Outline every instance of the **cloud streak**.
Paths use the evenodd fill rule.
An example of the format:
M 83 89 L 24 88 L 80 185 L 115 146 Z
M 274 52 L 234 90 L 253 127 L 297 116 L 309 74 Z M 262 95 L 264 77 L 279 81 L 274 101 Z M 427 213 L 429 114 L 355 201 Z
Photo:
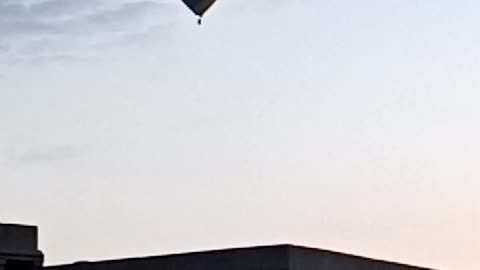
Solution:
M 20 164 L 26 165 L 29 164 L 38 164 L 49 163 L 73 159 L 80 156 L 82 153 L 81 149 L 73 146 L 66 145 L 62 146 L 40 147 L 19 148 L 15 148 L 5 149 L 0 152 L 0 163 L 5 165 Z
M 81 53 L 94 51 L 99 45 L 106 44 L 112 45 L 116 41 L 123 41 L 158 28 L 168 23 L 169 5 L 161 1 L 117 0 L 46 0 L 42 1 L 0 0 L 0 56 L 17 57 L 73 56 Z

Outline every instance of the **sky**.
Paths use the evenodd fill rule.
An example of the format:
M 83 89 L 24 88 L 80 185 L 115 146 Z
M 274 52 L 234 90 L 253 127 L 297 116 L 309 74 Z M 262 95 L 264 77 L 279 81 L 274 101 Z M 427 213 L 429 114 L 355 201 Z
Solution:
M 480 105 L 480 32 L 479 1 L 415 0 L 321 0 L 257 1 L 219 0 L 206 15 L 202 27 L 179 0 L 0 0 L 0 221 L 33 224 L 40 227 L 40 247 L 46 255 L 46 264 L 149 255 L 262 244 L 293 243 L 443 269 L 479 270 L 480 230 Z

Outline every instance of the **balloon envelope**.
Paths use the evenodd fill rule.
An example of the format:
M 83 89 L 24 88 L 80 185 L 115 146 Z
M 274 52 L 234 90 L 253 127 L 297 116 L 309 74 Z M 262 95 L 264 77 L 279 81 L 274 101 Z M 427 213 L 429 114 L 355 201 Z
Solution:
M 195 14 L 201 17 L 215 2 L 217 0 L 182 0 Z

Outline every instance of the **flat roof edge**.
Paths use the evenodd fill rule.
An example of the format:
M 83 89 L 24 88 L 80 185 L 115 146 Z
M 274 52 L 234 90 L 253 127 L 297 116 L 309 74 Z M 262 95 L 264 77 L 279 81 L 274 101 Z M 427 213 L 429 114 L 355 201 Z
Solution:
M 363 260 L 395 265 L 419 269 L 420 270 L 439 270 L 437 269 L 421 266 L 382 259 L 377 259 L 363 255 L 359 255 L 341 251 L 336 251 L 314 247 L 311 247 L 297 244 L 283 243 L 278 244 L 232 247 L 219 249 L 215 249 L 174 253 L 169 253 L 160 255 L 156 255 L 137 257 L 129 257 L 116 259 L 112 259 L 89 261 L 89 260 L 70 263 L 46 266 L 51 268 L 62 267 L 66 267 L 84 264 L 95 264 L 116 263 L 138 261 L 177 257 L 183 257 L 199 255 L 213 255 L 217 254 L 219 255 L 231 252 L 263 250 L 270 249 L 287 250 L 290 258 L 291 250 L 306 251 L 328 254 L 338 256 L 355 258 Z

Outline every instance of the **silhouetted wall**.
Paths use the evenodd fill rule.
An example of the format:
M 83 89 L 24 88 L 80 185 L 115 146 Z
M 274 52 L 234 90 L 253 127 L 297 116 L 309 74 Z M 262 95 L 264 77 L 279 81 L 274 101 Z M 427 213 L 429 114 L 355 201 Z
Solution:
M 294 247 L 290 249 L 290 270 L 425 270 L 429 268 L 418 267 L 402 264 L 367 258 L 358 256 L 323 250 L 303 247 L 299 248 Z
M 7 250 L 12 251 L 16 250 L 19 251 L 28 251 L 37 250 L 37 229 L 35 226 L 31 226 L 11 224 L 0 224 L 0 250 L 7 251 Z
M 84 262 L 68 265 L 48 267 L 46 270 L 137 270 L 176 270 L 180 269 L 189 270 L 228 270 L 226 269 L 237 270 L 246 269 L 253 270 L 257 269 L 272 270 L 288 270 L 288 258 L 287 249 L 275 247 L 261 247 L 255 248 L 234 249 L 217 251 L 203 252 L 142 258 L 137 258 L 95 262 Z
M 82 262 L 71 264 L 45 267 L 41 269 L 43 262 L 43 255 L 37 248 L 37 227 L 31 226 L 4 224 L 0 224 L 0 270 L 427 270 L 427 268 L 418 267 L 378 260 L 346 254 L 324 250 L 290 245 L 283 245 L 243 248 L 221 250 L 149 257 L 123 259 L 92 262 Z
M 0 270 L 36 270 L 42 267 L 43 261 L 43 254 L 38 250 L 37 243 L 38 242 L 37 235 L 37 227 L 13 224 L 0 224 Z
M 84 262 L 67 265 L 53 266 L 47 268 L 46 270 L 426 270 L 427 268 L 417 267 L 366 258 L 345 254 L 323 250 L 287 245 L 244 248 L 202 252 L 152 257 L 127 259 L 93 262 Z

